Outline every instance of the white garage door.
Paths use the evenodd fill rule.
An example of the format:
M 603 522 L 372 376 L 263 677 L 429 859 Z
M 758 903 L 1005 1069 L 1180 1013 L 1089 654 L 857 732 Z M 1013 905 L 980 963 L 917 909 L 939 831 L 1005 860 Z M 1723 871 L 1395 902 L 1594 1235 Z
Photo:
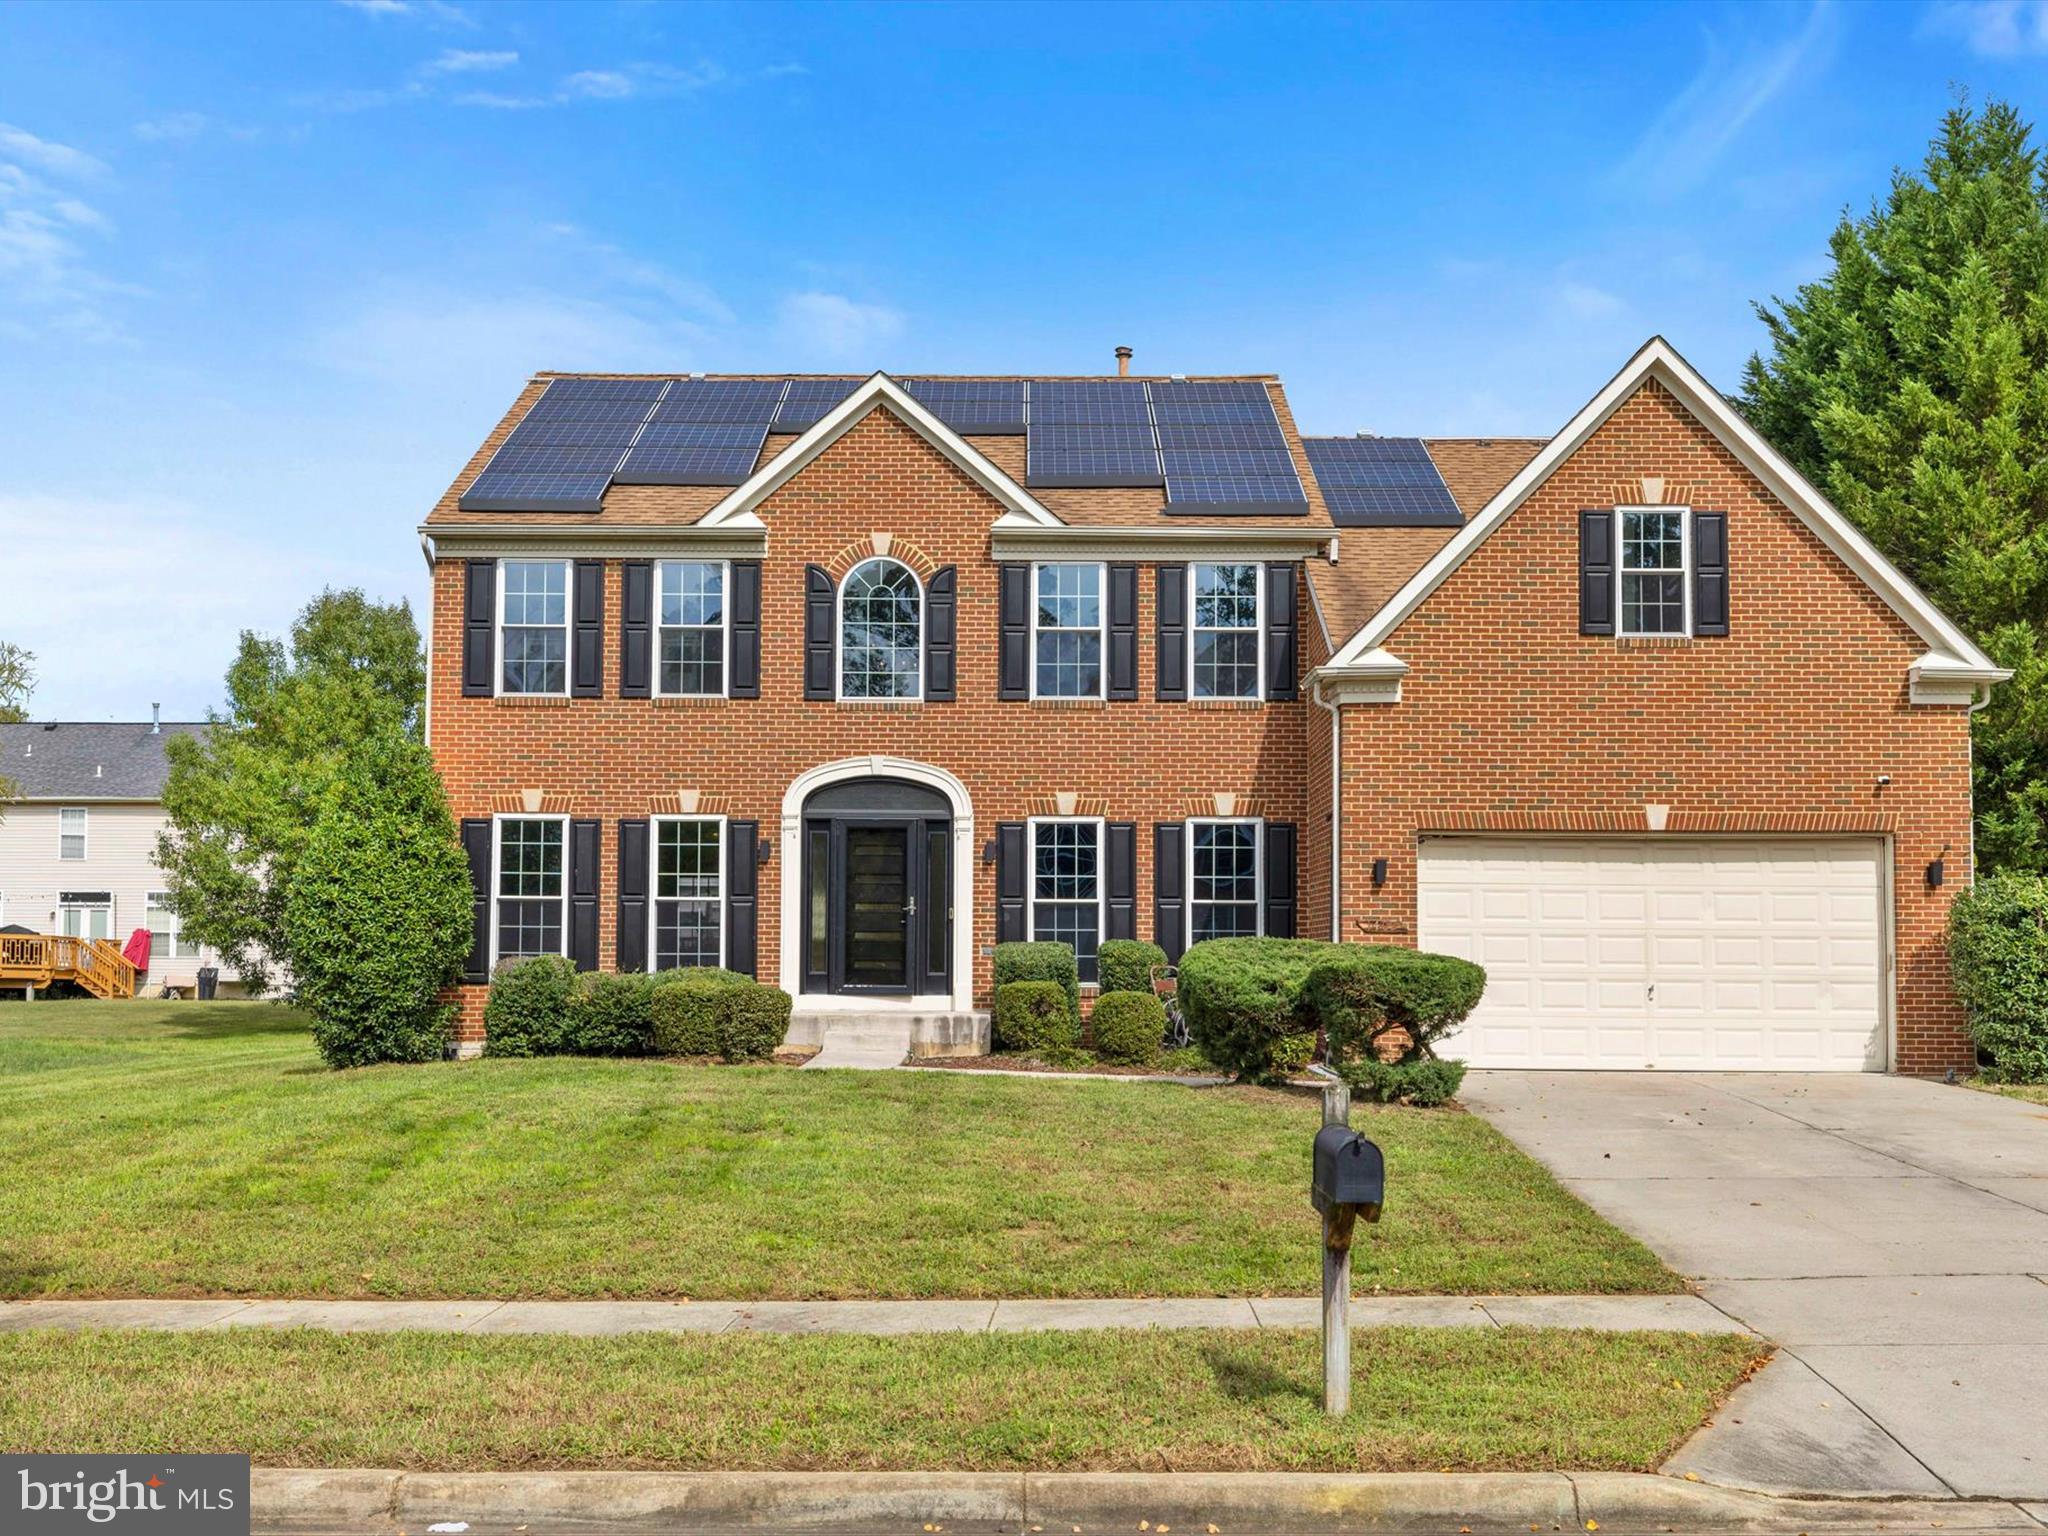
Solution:
M 1885 968 L 1880 840 L 1523 840 L 1446 838 L 1424 840 L 1419 859 L 1420 947 L 1473 959 L 1489 971 L 1485 998 L 1445 1052 L 1492 1067 L 1729 1070 L 1883 1070 Z

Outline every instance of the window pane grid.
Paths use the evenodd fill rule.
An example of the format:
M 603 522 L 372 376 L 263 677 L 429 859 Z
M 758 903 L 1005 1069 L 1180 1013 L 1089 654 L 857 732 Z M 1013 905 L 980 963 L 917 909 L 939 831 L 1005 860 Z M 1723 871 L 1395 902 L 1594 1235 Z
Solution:
M 722 695 L 724 687 L 724 566 L 715 562 L 662 562 L 659 567 L 660 607 L 658 622 L 659 692 L 677 695 Z
M 920 695 L 921 595 L 915 578 L 907 568 L 893 561 L 872 560 L 856 568 L 848 577 L 841 598 L 841 676 L 843 697 L 864 699 L 917 699 Z
M 1193 567 L 1193 696 L 1200 698 L 1258 698 L 1259 692 L 1260 656 L 1258 606 L 1259 565 L 1249 564 L 1198 564 Z
M 1193 943 L 1212 938 L 1257 936 L 1261 928 L 1258 901 L 1258 824 L 1246 821 L 1196 824 L 1191 830 L 1191 936 Z
M 1684 517 L 1680 511 L 1622 512 L 1621 519 L 1620 599 L 1622 632 L 1636 634 L 1683 634 L 1686 630 Z
M 1093 565 L 1049 564 L 1036 568 L 1036 690 L 1040 697 L 1097 697 L 1101 691 L 1101 567 Z
M 86 812 L 82 809 L 60 809 L 59 816 L 60 844 L 59 855 L 61 860 L 83 860 L 86 856 Z
M 716 820 L 660 820 L 656 825 L 654 890 L 655 904 L 655 971 L 721 964 L 722 829 Z
M 498 960 L 563 953 L 564 827 L 558 819 L 517 819 L 500 822 L 497 918 Z
M 502 691 L 509 694 L 567 692 L 568 639 L 568 565 L 561 561 L 504 561 L 500 565 L 501 609 Z
M 1033 825 L 1032 937 L 1040 941 L 1065 943 L 1074 949 L 1081 980 L 1095 981 L 1100 927 L 1100 826 L 1092 821 L 1046 821 Z

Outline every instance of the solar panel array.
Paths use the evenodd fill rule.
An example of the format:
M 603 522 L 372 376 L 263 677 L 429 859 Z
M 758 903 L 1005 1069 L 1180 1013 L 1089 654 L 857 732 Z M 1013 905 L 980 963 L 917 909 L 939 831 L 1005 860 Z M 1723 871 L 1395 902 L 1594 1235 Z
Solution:
M 788 390 L 774 419 L 773 430 L 779 433 L 801 432 L 807 429 L 846 399 L 860 383 L 860 378 L 795 378 L 788 381 Z
M 685 379 L 674 381 L 655 406 L 614 477 L 615 483 L 658 485 L 737 485 L 752 474 L 767 432 L 787 387 L 783 380 L 715 380 Z
M 964 435 L 1023 435 L 1026 431 L 1026 383 L 1022 380 L 985 380 L 909 379 L 902 381 L 906 391 L 935 414 L 950 429 Z
M 552 382 L 509 435 L 460 501 L 465 510 L 541 512 L 593 512 L 601 510 L 604 491 L 667 383 L 661 380 L 559 379 Z
M 1170 382 L 1150 386 L 1167 486 L 1168 509 L 1211 515 L 1234 513 L 1306 514 L 1307 499 L 1266 388 L 1256 381 Z
M 1465 519 L 1421 439 L 1360 437 L 1304 439 L 1304 446 L 1334 523 L 1340 526 L 1458 527 Z

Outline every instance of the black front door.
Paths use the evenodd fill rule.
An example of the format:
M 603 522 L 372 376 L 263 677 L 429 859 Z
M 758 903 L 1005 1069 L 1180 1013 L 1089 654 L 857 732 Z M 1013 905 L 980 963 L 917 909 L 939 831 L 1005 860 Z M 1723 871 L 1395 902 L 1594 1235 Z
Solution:
M 934 996 L 950 993 L 951 910 L 948 819 L 858 814 L 806 818 L 804 845 L 804 991 Z
M 844 830 L 845 881 L 839 905 L 844 938 L 843 989 L 855 991 L 910 991 L 911 930 L 916 916 L 910 853 L 910 824 L 848 826 Z

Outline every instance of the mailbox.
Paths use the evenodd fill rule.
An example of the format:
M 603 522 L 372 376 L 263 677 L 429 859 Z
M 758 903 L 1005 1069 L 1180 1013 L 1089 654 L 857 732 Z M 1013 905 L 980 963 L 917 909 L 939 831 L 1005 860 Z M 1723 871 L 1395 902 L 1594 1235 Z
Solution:
M 1343 1125 L 1327 1125 L 1318 1132 L 1314 1143 L 1311 1200 L 1315 1209 L 1328 1217 L 1347 1208 L 1371 1223 L 1379 1220 L 1384 1199 L 1385 1174 L 1383 1152 L 1374 1142 Z

